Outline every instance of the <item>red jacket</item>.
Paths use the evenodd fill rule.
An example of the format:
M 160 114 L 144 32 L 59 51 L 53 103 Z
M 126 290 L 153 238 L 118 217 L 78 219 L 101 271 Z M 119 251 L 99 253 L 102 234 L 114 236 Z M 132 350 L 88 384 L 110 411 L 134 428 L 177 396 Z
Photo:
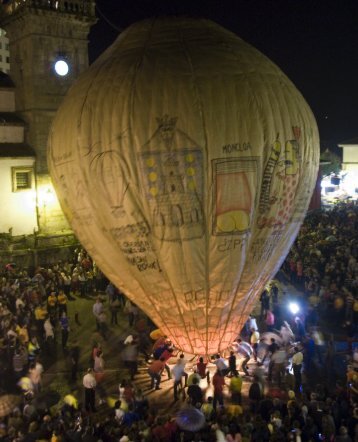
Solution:
M 222 394 L 223 392 L 223 388 L 225 384 L 225 378 L 218 373 L 215 373 L 212 380 L 214 389 L 214 393 Z

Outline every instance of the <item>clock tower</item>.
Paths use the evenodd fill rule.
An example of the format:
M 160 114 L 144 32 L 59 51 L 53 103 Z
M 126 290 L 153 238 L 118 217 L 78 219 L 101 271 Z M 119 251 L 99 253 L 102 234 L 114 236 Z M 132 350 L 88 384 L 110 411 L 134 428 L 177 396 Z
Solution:
M 95 8 L 95 1 L 91 0 L 9 0 L 1 6 L 0 27 L 4 29 L 9 40 L 10 60 L 10 76 L 15 86 L 15 102 L 16 112 L 25 123 L 25 141 L 35 152 L 35 168 L 34 172 L 36 179 L 39 232 L 50 234 L 55 231 L 68 229 L 68 225 L 58 204 L 49 210 L 46 197 L 53 191 L 48 171 L 46 153 L 49 130 L 56 112 L 70 86 L 88 66 L 88 36 L 91 26 L 96 23 Z
M 95 2 L 91 0 L 11 0 L 2 6 L 3 10 L 0 22 L 0 26 L 5 30 L 9 40 L 10 58 L 10 76 L 16 87 L 16 109 L 27 124 L 26 142 L 36 151 L 36 172 L 40 174 L 47 173 L 46 150 L 48 133 L 53 118 L 69 87 L 79 75 L 83 71 L 88 67 L 88 42 L 87 37 L 91 26 L 96 22 L 95 11 Z

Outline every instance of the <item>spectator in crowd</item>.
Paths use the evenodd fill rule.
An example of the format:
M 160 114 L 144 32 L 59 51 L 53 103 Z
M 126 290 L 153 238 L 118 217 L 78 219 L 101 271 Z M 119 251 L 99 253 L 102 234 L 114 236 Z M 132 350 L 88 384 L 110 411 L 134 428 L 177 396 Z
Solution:
M 83 383 L 85 394 L 85 409 L 88 411 L 96 412 L 95 401 L 95 390 L 97 385 L 95 377 L 92 368 L 89 368 L 83 378 Z
M 210 372 L 207 368 L 208 362 L 204 362 L 204 358 L 202 357 L 200 357 L 196 365 L 197 365 L 197 371 L 201 378 L 201 379 L 205 379 L 206 378 L 208 384 L 210 384 Z

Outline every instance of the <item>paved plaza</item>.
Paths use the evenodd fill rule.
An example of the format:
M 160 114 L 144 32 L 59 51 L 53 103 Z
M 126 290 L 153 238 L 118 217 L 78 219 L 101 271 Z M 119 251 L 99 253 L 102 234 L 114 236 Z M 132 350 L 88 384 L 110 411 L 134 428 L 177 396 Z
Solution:
M 70 320 L 70 333 L 68 347 L 79 344 L 80 350 L 80 362 L 77 383 L 73 384 L 70 379 L 70 358 L 67 352 L 63 352 L 60 343 L 60 339 L 57 339 L 56 354 L 51 356 L 45 352 L 41 356 L 45 369 L 43 377 L 43 388 L 58 391 L 63 396 L 71 391 L 75 390 L 78 397 L 82 402 L 83 396 L 82 378 L 86 370 L 90 365 L 90 359 L 93 342 L 99 342 L 102 346 L 105 363 L 105 376 L 102 384 L 103 394 L 108 400 L 98 407 L 104 414 L 109 405 L 113 406 L 114 400 L 118 398 L 119 386 L 122 381 L 130 379 L 128 370 L 124 367 L 121 357 L 121 351 L 124 339 L 136 330 L 129 328 L 127 315 L 121 310 L 118 315 L 118 325 L 108 325 L 109 332 L 106 340 L 97 332 L 95 321 L 92 311 L 92 307 L 98 294 L 94 293 L 87 297 L 83 298 L 76 296 L 75 300 L 68 302 L 68 313 Z M 139 358 L 138 372 L 133 382 L 136 387 L 142 389 L 153 407 L 157 407 L 164 413 L 173 413 L 181 407 L 184 398 L 176 402 L 173 399 L 173 380 L 169 380 L 165 371 L 162 375 L 161 390 L 155 391 L 150 389 L 150 379 L 148 373 L 148 364 L 141 354 Z M 301 295 L 294 287 L 286 282 L 282 282 L 281 289 L 280 303 L 286 304 L 293 299 L 300 299 Z M 242 394 L 244 404 L 253 377 L 243 377 L 243 385 Z M 184 356 L 188 362 L 186 371 L 190 374 L 197 361 L 197 356 L 188 354 Z M 213 395 L 213 389 L 204 378 L 200 385 L 206 397 Z M 257 365 L 252 358 L 248 366 L 251 375 L 257 370 Z M 108 309 L 108 302 L 105 294 L 100 294 L 105 306 L 108 319 L 110 316 Z M 212 378 L 216 369 L 215 365 L 210 363 L 208 367 Z M 258 318 L 260 313 L 259 302 L 253 313 Z M 176 359 L 174 356 L 169 362 L 170 369 L 175 365 Z M 77 312 L 78 313 L 79 325 L 74 319 Z M 242 367 L 238 356 L 237 361 L 237 367 Z M 226 386 L 226 396 L 230 395 Z M 229 384 L 230 379 L 226 378 L 226 383 Z M 344 347 L 342 352 L 344 360 Z

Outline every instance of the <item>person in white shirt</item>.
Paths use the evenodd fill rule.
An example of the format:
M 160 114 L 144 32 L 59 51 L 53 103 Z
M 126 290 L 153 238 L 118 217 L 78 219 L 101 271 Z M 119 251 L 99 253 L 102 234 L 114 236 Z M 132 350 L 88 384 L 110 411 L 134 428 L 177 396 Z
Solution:
M 225 359 L 218 354 L 216 354 L 214 362 L 212 363 L 216 365 L 217 369 L 223 377 L 227 375 L 228 374 L 230 370 L 227 364 Z
M 93 369 L 89 368 L 86 374 L 83 378 L 83 384 L 85 391 L 85 407 L 87 411 L 91 411 L 95 412 L 96 411 L 95 404 L 95 391 L 97 383 L 93 373 Z
M 251 315 L 250 314 L 248 320 L 249 330 L 255 329 L 253 330 L 258 330 L 258 328 L 256 318 Z
M 122 424 L 125 413 L 123 409 L 121 409 L 121 402 L 119 399 L 115 404 L 115 418 L 118 423 L 118 424 Z
M 23 297 L 17 297 L 15 304 L 16 306 L 16 310 L 19 310 L 25 307 L 25 304 L 22 298 Z
M 95 303 L 92 309 L 94 317 L 95 315 L 97 331 L 100 331 L 100 321 L 99 319 L 101 314 L 104 313 L 104 307 L 100 299 L 101 298 L 97 298 Z
M 256 362 L 257 360 L 257 354 L 258 346 L 260 339 L 260 335 L 259 331 L 252 328 L 251 330 L 250 343 L 253 349 L 253 355 Z
M 174 381 L 174 401 L 178 400 L 178 389 L 179 385 L 182 386 L 182 377 L 186 378 L 185 379 L 185 381 L 184 390 L 186 386 L 187 388 L 187 383 L 188 375 L 185 371 L 185 368 L 186 362 L 182 353 L 180 356 L 172 370 L 172 374 Z M 183 396 L 185 396 L 185 393 L 183 393 Z
M 285 349 L 281 348 L 272 353 L 270 360 L 268 374 L 268 380 L 271 381 L 274 372 L 277 376 L 279 386 L 280 385 L 284 375 L 287 362 L 287 353 Z
M 301 373 L 302 369 L 303 355 L 302 353 L 297 346 L 293 348 L 295 352 L 292 358 L 292 365 L 293 371 L 295 378 L 295 390 L 299 392 L 300 388 L 302 381 Z
M 253 353 L 253 350 L 251 346 L 248 342 L 244 341 L 243 341 L 239 338 L 233 343 L 233 347 L 237 353 L 244 357 L 241 363 L 241 370 L 244 371 L 245 375 L 248 376 L 250 375 L 248 369 L 247 365 Z
M 32 383 L 35 394 L 39 392 L 41 388 L 41 378 L 44 371 L 43 365 L 37 360 L 36 361 L 30 364 L 28 375 Z
M 49 317 L 48 316 L 44 323 L 45 339 L 48 340 L 52 338 L 53 340 L 54 338 L 54 328 L 51 322 Z

